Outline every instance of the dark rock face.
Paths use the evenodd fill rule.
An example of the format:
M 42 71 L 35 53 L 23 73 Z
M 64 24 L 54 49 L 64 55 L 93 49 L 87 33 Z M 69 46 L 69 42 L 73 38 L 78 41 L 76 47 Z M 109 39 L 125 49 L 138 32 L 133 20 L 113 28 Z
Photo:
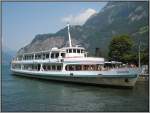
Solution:
M 88 50 L 90 54 L 94 54 L 95 50 L 95 48 L 101 48 L 101 56 L 106 57 L 107 57 L 109 43 L 114 35 L 126 34 L 130 35 L 133 39 L 134 44 L 133 51 L 137 49 L 137 46 L 140 39 L 144 48 L 148 47 L 148 32 L 149 34 L 148 25 L 148 16 L 149 18 L 148 9 L 148 2 L 144 1 L 145 2 L 139 1 L 137 2 L 108 2 L 104 8 L 98 13 L 90 17 L 83 26 L 79 26 L 79 25 L 75 26 L 71 26 L 70 30 L 71 34 L 72 40 L 73 45 L 77 45 L 75 44 L 81 45 L 87 49 L 89 49 Z M 69 45 L 68 44 L 68 40 L 67 29 L 66 27 L 59 31 L 54 34 L 44 34 L 38 35 L 34 38 L 32 42 L 18 51 L 18 53 L 31 52 L 35 51 L 48 50 L 52 48 L 53 47 L 58 47 L 58 48 Z

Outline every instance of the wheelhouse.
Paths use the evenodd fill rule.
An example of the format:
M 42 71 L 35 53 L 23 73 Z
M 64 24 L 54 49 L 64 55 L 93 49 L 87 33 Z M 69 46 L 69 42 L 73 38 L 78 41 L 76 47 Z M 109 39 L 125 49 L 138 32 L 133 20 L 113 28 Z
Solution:
M 66 55 L 67 59 L 69 57 L 87 57 L 87 53 L 83 47 L 80 47 L 76 46 L 74 47 L 68 47 L 62 48 L 66 51 Z

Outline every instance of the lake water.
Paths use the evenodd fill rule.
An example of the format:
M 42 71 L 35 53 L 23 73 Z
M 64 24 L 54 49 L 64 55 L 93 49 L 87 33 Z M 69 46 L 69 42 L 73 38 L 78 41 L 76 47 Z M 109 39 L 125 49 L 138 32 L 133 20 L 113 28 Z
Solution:
M 14 76 L 12 76 L 10 70 L 8 66 L 3 66 L 2 69 L 2 105 L 1 107 L 2 111 L 31 111 L 29 112 L 36 111 L 67 111 L 89 111 L 93 112 L 100 111 L 149 111 L 149 87 L 148 82 L 138 82 L 134 88 L 132 89 L 116 88 L 93 86 L 69 83 L 52 82 L 52 81 L 36 79 L 24 77 Z

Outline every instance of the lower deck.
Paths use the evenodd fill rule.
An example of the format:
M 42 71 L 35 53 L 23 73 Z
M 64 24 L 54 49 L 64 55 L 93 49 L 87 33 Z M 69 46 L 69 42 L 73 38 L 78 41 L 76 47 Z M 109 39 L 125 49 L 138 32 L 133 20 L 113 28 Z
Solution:
M 80 73 L 84 72 L 88 73 L 92 71 L 93 72 L 106 71 L 110 72 L 109 71 L 113 69 L 118 69 L 118 70 L 122 68 L 125 68 L 120 64 L 110 65 L 102 63 L 88 62 L 74 62 L 76 63 L 70 62 L 72 63 L 63 62 L 63 63 L 61 62 L 57 63 L 59 62 L 52 63 L 46 62 L 48 63 L 12 63 L 11 65 L 11 69 L 21 70 L 34 71 L 35 71 L 54 72 L 52 71 L 56 72 L 60 72 L 65 71 L 71 72 L 69 71 L 78 72 L 82 72 Z M 127 73 L 129 72 L 124 70 L 123 73 Z

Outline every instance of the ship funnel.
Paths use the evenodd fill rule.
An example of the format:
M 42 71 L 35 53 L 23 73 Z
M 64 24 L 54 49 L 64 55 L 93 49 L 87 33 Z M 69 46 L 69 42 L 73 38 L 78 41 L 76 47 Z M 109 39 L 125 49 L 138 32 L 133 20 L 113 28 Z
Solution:
M 72 47 L 71 40 L 71 38 L 69 28 L 69 24 L 67 24 L 68 28 L 68 32 L 69 42 L 69 47 Z

